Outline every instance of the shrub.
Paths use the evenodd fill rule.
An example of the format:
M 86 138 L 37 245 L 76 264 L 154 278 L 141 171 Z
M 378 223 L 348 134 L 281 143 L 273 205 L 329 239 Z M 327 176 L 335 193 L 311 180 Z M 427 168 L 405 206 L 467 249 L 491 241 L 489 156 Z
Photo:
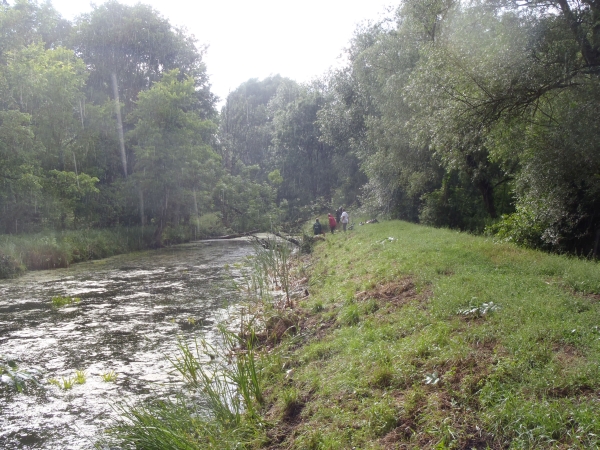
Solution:
M 20 264 L 13 258 L 9 256 L 0 253 L 0 279 L 13 278 L 19 276 L 24 270 L 23 266 Z

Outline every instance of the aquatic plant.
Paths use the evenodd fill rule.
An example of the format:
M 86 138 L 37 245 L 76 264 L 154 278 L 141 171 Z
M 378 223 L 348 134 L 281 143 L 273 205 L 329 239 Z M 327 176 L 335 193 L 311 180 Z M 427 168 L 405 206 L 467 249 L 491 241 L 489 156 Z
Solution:
M 271 303 L 273 298 L 272 290 L 280 290 L 284 295 L 282 307 L 290 301 L 291 261 L 291 249 L 288 244 L 277 239 L 262 240 L 255 244 L 254 255 L 246 260 L 246 268 L 249 269 L 244 272 L 245 284 L 245 291 L 254 299 L 262 303 L 267 302 Z
M 68 297 L 54 296 L 56 297 L 52 297 L 51 302 L 53 307 L 58 308 L 65 306 L 70 305 L 81 302 L 81 299 L 77 297 Z
M 153 449 L 176 448 L 185 449 L 242 448 L 243 444 L 258 439 L 256 429 L 262 429 L 259 411 L 264 402 L 261 386 L 262 374 L 257 365 L 253 334 L 244 339 L 220 326 L 220 345 L 212 345 L 202 340 L 197 340 L 191 345 L 180 338 L 178 345 L 179 354 L 173 358 L 167 357 L 196 395 L 201 397 L 201 402 L 193 402 L 182 396 L 174 401 L 169 400 L 134 406 L 122 405 L 119 409 L 121 417 L 110 432 L 122 444 L 133 444 L 136 448 Z M 228 355 L 221 359 L 214 355 Z
M 66 390 L 70 390 L 73 386 L 75 384 L 76 380 L 72 378 L 71 377 L 67 378 L 62 377 L 61 381 L 55 378 L 52 378 L 48 380 L 49 383 L 58 387 L 61 389 Z
M 101 377 L 104 382 L 115 382 L 117 378 L 117 374 L 112 370 L 111 371 L 101 374 Z
M 76 370 L 74 381 L 77 384 L 84 384 L 86 381 L 87 375 L 85 371 L 81 370 Z

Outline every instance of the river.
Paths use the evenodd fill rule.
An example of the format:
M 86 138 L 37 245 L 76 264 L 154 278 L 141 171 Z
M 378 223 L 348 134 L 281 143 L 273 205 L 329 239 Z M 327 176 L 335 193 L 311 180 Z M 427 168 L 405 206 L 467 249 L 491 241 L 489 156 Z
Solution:
M 115 405 L 124 402 L 130 404 L 176 393 L 183 384 L 164 355 L 176 355 L 177 338 L 210 337 L 214 332 L 216 320 L 239 299 L 233 285 L 233 264 L 253 253 L 253 246 L 245 240 L 199 241 L 166 249 L 119 256 L 75 265 L 67 269 L 31 272 L 16 280 L 0 280 L 0 358 L 15 362 L 20 370 L 30 373 L 39 371 L 40 387 L 28 382 L 23 393 L 6 383 L 0 383 L 0 449 L 89 449 L 115 417 Z M 86 372 L 85 382 L 66 390 L 47 382 L 73 378 L 77 370 Z M 79 302 L 59 308 L 53 307 L 51 300 L 55 296 L 81 298 Z M 107 383 L 102 377 L 112 372 L 116 373 L 116 381 Z

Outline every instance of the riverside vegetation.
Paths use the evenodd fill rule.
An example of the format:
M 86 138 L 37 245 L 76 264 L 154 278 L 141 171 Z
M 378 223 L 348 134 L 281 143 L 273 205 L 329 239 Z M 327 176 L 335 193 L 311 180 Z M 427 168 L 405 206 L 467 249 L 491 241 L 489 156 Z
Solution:
M 64 231 L 49 231 L 35 234 L 19 235 L 0 235 L 0 279 L 13 278 L 22 274 L 27 270 L 39 270 L 63 268 L 75 263 L 91 260 L 100 259 L 115 255 L 148 249 L 154 247 L 153 238 L 155 227 L 118 227 L 103 229 L 70 230 Z M 221 233 L 222 229 L 211 223 L 191 229 L 186 227 L 168 228 L 163 231 L 164 242 L 170 244 L 177 244 Z
M 300 256 L 291 267 L 289 292 L 306 288 L 310 294 L 279 303 L 268 294 L 253 316 L 243 319 L 239 333 L 223 330 L 225 352 L 183 343 L 175 367 L 185 376 L 190 390 L 177 401 L 124 409 L 120 424 L 113 430 L 118 439 L 139 448 L 291 448 L 295 449 L 482 448 L 593 448 L 600 445 L 600 405 L 597 394 L 600 386 L 600 329 L 597 319 L 600 306 L 600 270 L 597 262 L 543 253 L 458 232 L 392 221 L 359 227 L 352 232 L 335 234 L 316 244 L 311 256 Z M 260 304 L 255 297 L 248 304 Z

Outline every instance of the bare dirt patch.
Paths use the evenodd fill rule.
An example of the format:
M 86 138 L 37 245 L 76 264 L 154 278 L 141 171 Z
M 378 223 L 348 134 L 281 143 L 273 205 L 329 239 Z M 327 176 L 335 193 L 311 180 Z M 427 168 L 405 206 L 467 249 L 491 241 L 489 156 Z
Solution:
M 414 284 L 410 278 L 405 278 L 396 280 L 377 286 L 370 290 L 357 293 L 355 298 L 359 301 L 365 301 L 371 299 L 373 299 L 397 306 L 401 306 L 415 299 L 421 297 Z

